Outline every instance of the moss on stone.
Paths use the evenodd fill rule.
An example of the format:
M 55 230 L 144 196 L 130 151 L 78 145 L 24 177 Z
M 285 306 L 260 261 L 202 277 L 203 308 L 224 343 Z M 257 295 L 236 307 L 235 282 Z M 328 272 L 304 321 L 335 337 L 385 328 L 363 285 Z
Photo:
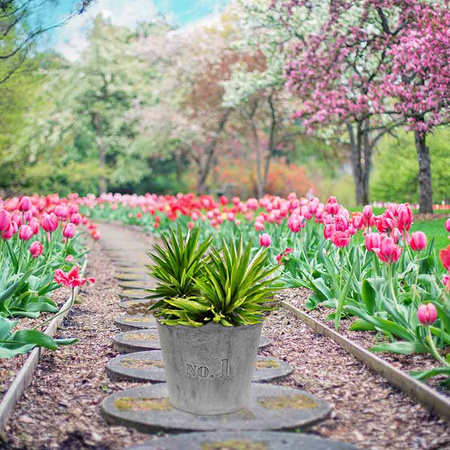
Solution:
M 137 359 L 125 358 L 121 360 L 121 367 L 136 368 L 136 369 L 143 368 L 164 368 L 164 366 L 163 361 L 159 360 L 153 360 Z
M 257 441 L 231 440 L 226 441 L 217 441 L 207 442 L 202 444 L 201 450 L 269 450 L 269 448 L 265 442 L 261 441 Z
M 273 368 L 279 368 L 280 366 L 279 362 L 278 362 L 274 360 L 266 360 L 262 361 L 256 361 L 255 367 L 258 369 Z
M 155 319 L 152 317 L 126 317 L 122 319 L 123 322 L 128 323 L 132 322 L 139 323 L 146 323 L 153 322 Z
M 150 335 L 143 333 L 130 333 L 132 334 L 125 335 L 124 338 L 125 341 L 154 341 L 158 340 L 158 336 L 154 335 Z
M 125 398 L 115 399 L 115 405 L 116 409 L 120 411 L 155 411 L 153 410 L 165 411 L 170 409 L 170 404 L 167 398 L 133 398 L 123 397 Z
M 318 406 L 316 402 L 310 398 L 304 395 L 300 394 L 290 396 L 270 397 L 259 399 L 259 402 L 262 407 L 270 409 L 312 409 Z

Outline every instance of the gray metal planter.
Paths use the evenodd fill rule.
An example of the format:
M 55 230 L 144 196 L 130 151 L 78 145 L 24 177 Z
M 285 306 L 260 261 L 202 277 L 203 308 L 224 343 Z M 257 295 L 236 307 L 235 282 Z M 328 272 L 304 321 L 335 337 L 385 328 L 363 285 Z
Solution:
M 256 356 L 262 328 L 262 323 L 248 326 L 232 327 L 226 327 L 219 324 L 209 323 L 199 328 L 183 326 L 170 326 L 164 325 L 157 321 L 170 401 L 174 407 L 190 413 L 202 415 L 211 415 L 235 412 L 248 406 L 250 399 L 252 379 Z

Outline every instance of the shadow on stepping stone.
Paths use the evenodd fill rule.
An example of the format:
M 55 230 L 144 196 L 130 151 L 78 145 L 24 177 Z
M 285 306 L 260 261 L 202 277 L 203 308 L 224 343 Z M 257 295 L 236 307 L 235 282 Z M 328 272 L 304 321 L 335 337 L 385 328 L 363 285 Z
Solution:
M 181 434 L 174 436 L 155 439 L 143 444 L 129 448 L 127 450 L 242 450 L 357 450 L 357 447 L 350 444 L 321 438 L 316 436 L 294 433 L 257 431 L 259 432 L 200 432 L 185 434 Z
M 208 416 L 200 416 L 184 412 L 172 407 L 168 400 L 166 383 L 152 385 L 147 385 L 122 391 L 109 396 L 102 402 L 102 415 L 109 423 L 133 427 L 140 431 L 150 433 L 161 431 L 171 432 L 194 431 L 240 431 L 273 430 L 293 430 L 299 428 L 305 429 L 322 421 L 328 417 L 332 409 L 327 402 L 304 391 L 275 385 L 256 383 L 252 383 L 252 397 L 249 407 L 237 412 L 229 414 Z
M 132 266 L 130 267 L 125 267 L 119 271 L 121 272 L 119 273 L 129 273 L 142 274 L 146 274 L 145 269 L 144 267 L 140 267 Z
M 144 280 L 119 281 L 118 285 L 122 288 L 139 291 L 148 289 L 151 287 L 151 283 L 150 278 L 148 281 Z
M 163 364 L 161 351 L 150 351 L 146 352 L 140 352 L 123 355 L 118 356 L 107 363 L 106 370 L 109 378 L 113 380 L 125 380 L 143 382 L 166 382 L 166 378 Z M 253 378 L 253 382 L 271 382 L 285 377 L 291 374 L 294 370 L 291 366 L 284 362 L 271 357 L 257 356 Z
M 150 350 L 160 350 L 161 348 L 155 320 L 155 324 L 154 328 L 146 329 L 137 329 L 121 333 L 113 338 L 113 346 L 116 351 L 120 353 L 131 353 Z M 266 340 L 270 342 L 267 337 L 261 336 L 259 347 L 261 349 L 266 344 L 267 346 Z
M 119 317 L 115 322 L 116 326 L 123 331 L 143 330 L 157 327 L 156 320 L 153 315 L 145 315 L 141 314 L 131 315 L 126 314 L 126 315 Z
M 142 300 L 125 300 L 119 303 L 120 308 L 128 309 L 130 308 L 135 309 L 140 306 L 143 307 L 150 306 L 156 302 L 154 301 L 153 301 L 145 299 L 140 299 Z M 137 311 L 136 314 L 140 314 L 140 311 Z M 133 315 L 135 314 L 130 313 Z
M 135 273 L 132 272 L 128 273 L 119 273 L 114 276 L 115 279 L 119 281 L 119 286 L 123 282 L 141 282 L 145 281 L 146 282 L 150 282 L 151 278 L 144 273 L 140 274 L 141 273 Z
M 120 292 L 119 291 L 119 296 L 120 298 L 129 299 L 145 299 L 149 294 L 148 292 L 141 290 L 137 290 L 127 289 Z

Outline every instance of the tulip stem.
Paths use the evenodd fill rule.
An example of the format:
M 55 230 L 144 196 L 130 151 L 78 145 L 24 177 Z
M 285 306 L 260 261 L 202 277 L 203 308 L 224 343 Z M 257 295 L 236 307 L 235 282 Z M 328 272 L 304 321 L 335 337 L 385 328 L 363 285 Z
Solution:
M 398 304 L 397 299 L 395 292 L 393 281 L 393 267 L 392 263 L 389 263 L 387 273 L 388 271 L 388 282 L 391 295 L 395 305 L 397 311 L 400 312 Z
M 71 299 L 69 305 L 63 310 L 61 310 L 57 313 L 40 324 L 33 328 L 33 330 L 35 330 L 43 326 L 51 321 L 58 316 L 70 310 L 72 307 L 74 303 L 75 299 L 75 288 L 72 288 L 71 297 Z
M 429 326 L 426 326 L 427 331 L 427 335 L 426 339 L 430 347 L 431 351 L 431 353 L 435 359 L 444 364 L 445 366 L 450 367 L 450 364 L 441 356 L 437 350 L 432 336 L 431 331 Z

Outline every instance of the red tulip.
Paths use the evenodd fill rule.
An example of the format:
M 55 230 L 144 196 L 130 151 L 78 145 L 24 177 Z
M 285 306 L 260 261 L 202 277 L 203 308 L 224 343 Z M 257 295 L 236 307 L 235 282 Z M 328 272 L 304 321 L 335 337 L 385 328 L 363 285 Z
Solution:
M 41 243 L 38 241 L 36 241 L 32 243 L 29 250 L 33 258 L 35 258 L 41 255 L 43 251 L 43 247 Z
M 348 232 L 344 231 L 336 231 L 331 235 L 331 239 L 330 239 L 333 244 L 340 248 L 345 247 L 350 243 L 350 236 Z
M 270 246 L 272 241 L 270 236 L 266 233 L 265 233 L 261 235 L 259 239 L 261 247 L 268 247 Z
M 10 226 L 11 220 L 10 215 L 7 211 L 3 210 L 1 210 L 0 213 L 0 233 L 2 233 L 8 230 Z
M 63 236 L 68 239 L 70 239 L 74 237 L 76 230 L 76 226 L 72 223 L 67 223 L 63 230 Z
M 293 249 L 291 248 L 286 248 L 284 252 L 276 256 L 276 258 L 278 262 L 278 264 L 282 264 L 282 262 L 283 258 L 287 256 L 288 254 L 293 252 Z
M 91 233 L 92 238 L 96 240 L 100 239 L 100 232 L 97 230 L 92 230 Z M 157 228 L 159 227 L 159 223 L 157 221 L 154 225 L 155 228 Z
M 329 240 L 334 233 L 336 232 L 336 228 L 334 224 L 326 224 L 324 227 L 324 235 L 325 239 Z
M 59 284 L 63 284 L 64 286 L 73 288 L 84 285 L 87 282 L 95 283 L 95 278 L 80 278 L 79 273 L 79 269 L 76 265 L 67 273 L 66 273 L 60 269 L 57 269 L 54 274 L 55 281 Z
M 29 211 L 31 209 L 32 205 L 31 199 L 27 196 L 25 196 L 21 198 L 19 202 L 18 209 L 23 212 Z
M 53 232 L 57 229 L 58 225 L 58 220 L 57 216 L 53 213 L 50 214 L 45 216 L 42 221 L 42 228 L 47 232 Z
M 439 254 L 439 257 L 443 265 L 446 269 L 448 271 L 450 271 L 450 245 L 443 249 L 441 250 Z
M 421 304 L 418 309 L 417 314 L 417 316 L 421 324 L 426 325 L 431 325 L 437 318 L 437 311 L 435 305 L 431 303 L 427 303 L 429 304 Z
M 427 245 L 427 238 L 426 236 L 423 232 L 419 231 L 411 234 L 410 240 L 409 243 L 413 251 L 420 251 L 425 249 Z
M 26 241 L 30 239 L 33 235 L 33 230 L 30 226 L 26 225 L 22 225 L 19 230 L 19 238 L 24 241 Z

